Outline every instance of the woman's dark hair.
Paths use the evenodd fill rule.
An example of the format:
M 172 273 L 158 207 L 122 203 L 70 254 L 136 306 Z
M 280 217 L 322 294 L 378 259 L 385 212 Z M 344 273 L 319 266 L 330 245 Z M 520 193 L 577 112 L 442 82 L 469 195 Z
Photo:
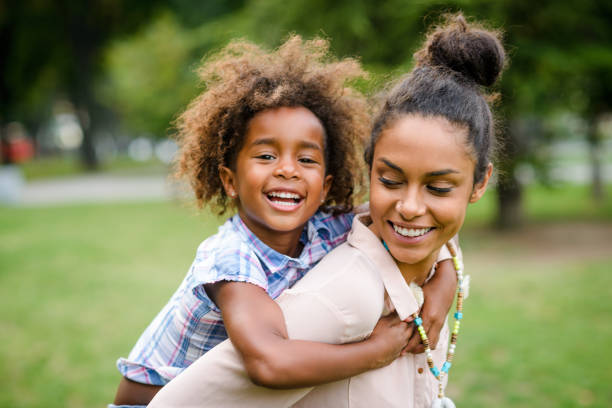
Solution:
M 482 89 L 495 83 L 505 66 L 505 52 L 500 40 L 499 32 L 488 30 L 474 24 L 468 23 L 461 13 L 446 17 L 446 22 L 432 30 L 427 36 L 423 47 L 415 53 L 416 64 L 414 69 L 401 80 L 384 99 L 384 103 L 374 122 L 370 140 L 364 155 L 366 162 L 371 169 L 375 144 L 382 131 L 390 125 L 396 118 L 409 114 L 413 114 L 428 117 L 443 117 L 456 126 L 468 128 L 467 142 L 476 159 L 474 183 L 481 181 L 485 174 L 495 143 L 493 117 L 488 102 L 489 96 Z
M 295 34 L 276 50 L 267 51 L 249 42 L 241 40 L 235 41 L 205 61 L 198 72 L 206 87 L 177 120 L 179 151 L 176 175 L 187 178 L 194 191 L 198 205 L 210 204 L 222 215 L 231 204 L 224 190 L 219 174 L 219 165 L 234 168 L 235 158 L 242 146 L 249 122 L 257 113 L 270 109 L 302 106 L 310 110 L 321 122 L 325 131 L 325 156 L 326 172 L 333 176 L 333 183 L 322 207 L 335 212 L 346 212 L 352 209 L 355 189 L 360 187 L 363 172 L 357 152 L 370 128 L 370 112 L 365 96 L 352 85 L 353 81 L 367 76 L 358 61 L 349 58 L 338 60 L 330 56 L 328 40 L 320 39 L 304 41 Z

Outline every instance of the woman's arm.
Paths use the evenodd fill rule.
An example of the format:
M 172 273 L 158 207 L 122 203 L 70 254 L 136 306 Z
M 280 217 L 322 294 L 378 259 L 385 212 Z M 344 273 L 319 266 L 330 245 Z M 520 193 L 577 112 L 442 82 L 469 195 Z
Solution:
M 397 357 L 405 346 L 413 330 L 413 325 L 401 321 L 396 317 L 389 317 L 381 320 L 368 340 L 354 343 L 340 345 L 289 339 L 282 311 L 276 302 L 271 299 L 263 289 L 249 283 L 224 281 L 207 286 L 207 293 L 221 310 L 226 329 L 232 342 L 242 357 L 248 374 L 254 383 L 272 388 L 290 388 L 311 386 L 347 378 L 369 370 L 387 365 Z M 334 319 L 330 316 L 316 316 L 317 319 Z M 340 327 L 335 321 L 331 326 Z

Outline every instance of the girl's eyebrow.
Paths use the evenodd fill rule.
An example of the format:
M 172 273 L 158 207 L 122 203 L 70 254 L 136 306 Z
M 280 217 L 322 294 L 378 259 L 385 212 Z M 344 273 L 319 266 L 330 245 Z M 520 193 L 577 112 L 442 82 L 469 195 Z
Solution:
M 254 140 L 252 144 L 253 146 L 262 145 L 272 145 L 276 143 L 276 140 L 273 138 L 261 138 Z
M 253 141 L 252 146 L 265 145 L 273 145 L 277 144 L 277 140 L 274 138 L 260 138 Z M 312 149 L 322 151 L 322 147 L 317 143 L 307 141 L 303 141 L 301 142 L 300 143 L 300 147 L 303 148 Z
M 317 143 L 305 141 L 301 141 L 303 142 L 300 142 L 300 147 L 304 148 L 317 150 L 322 151 L 322 147 Z

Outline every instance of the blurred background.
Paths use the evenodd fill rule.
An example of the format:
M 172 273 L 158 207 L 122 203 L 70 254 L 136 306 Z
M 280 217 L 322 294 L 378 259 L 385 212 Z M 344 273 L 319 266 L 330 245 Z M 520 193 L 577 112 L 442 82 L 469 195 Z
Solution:
M 174 291 L 190 265 L 199 242 L 214 232 L 221 221 L 206 210 L 194 211 L 182 186 L 168 179 L 176 146 L 172 140 L 174 118 L 201 89 L 194 71 L 206 55 L 240 36 L 270 47 L 278 46 L 290 32 L 329 37 L 335 55 L 358 57 L 373 77 L 362 89 L 370 94 L 411 67 L 413 54 L 426 31 L 443 13 L 458 11 L 502 30 L 511 62 L 496 90 L 502 95 L 496 109 L 501 147 L 495 183 L 482 201 L 470 208 L 462 238 L 467 270 L 473 283 L 448 392 L 463 407 L 612 407 L 611 373 L 612 309 L 612 197 L 612 2 L 601 0 L 568 1 L 486 0 L 439 1 L 375 0 L 243 0 L 93 1 L 0 0 L 0 345 L 0 407 L 66 407 L 103 406 L 112 400 L 120 376 L 113 365 L 119 356 L 126 356 L 139 335 Z

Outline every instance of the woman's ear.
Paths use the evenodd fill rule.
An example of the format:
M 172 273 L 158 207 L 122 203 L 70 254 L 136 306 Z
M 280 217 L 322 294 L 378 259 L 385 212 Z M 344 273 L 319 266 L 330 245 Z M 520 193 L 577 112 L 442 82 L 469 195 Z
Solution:
M 487 188 L 488 183 L 492 174 L 493 168 L 493 164 L 489 163 L 486 170 L 482 181 L 481 181 L 474 186 L 472 193 L 469 200 L 470 203 L 474 203 L 478 201 L 484 194 Z
M 236 179 L 233 171 L 229 168 L 225 166 L 219 165 L 219 175 L 221 179 L 226 195 L 231 198 L 237 198 L 237 187 L 235 184 Z

